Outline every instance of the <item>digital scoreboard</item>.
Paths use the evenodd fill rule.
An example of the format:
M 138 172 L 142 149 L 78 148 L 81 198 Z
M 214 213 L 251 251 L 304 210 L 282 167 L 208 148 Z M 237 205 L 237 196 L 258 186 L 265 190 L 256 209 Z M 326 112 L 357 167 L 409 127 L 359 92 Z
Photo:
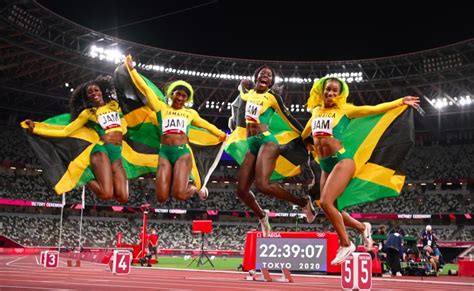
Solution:
M 279 270 L 286 268 L 293 271 L 323 272 L 328 273 L 339 273 L 341 266 L 330 266 L 330 261 L 334 258 L 339 247 L 337 234 L 325 232 L 273 232 L 268 237 L 263 237 L 261 231 L 251 231 L 247 233 L 243 264 L 243 269 L 246 271 L 254 269 L 268 268 L 270 270 Z
M 270 269 L 279 269 L 286 268 L 292 271 L 316 271 L 327 272 L 327 243 L 326 239 L 312 238 L 258 238 L 256 246 L 256 269 L 260 269 L 263 267 Z

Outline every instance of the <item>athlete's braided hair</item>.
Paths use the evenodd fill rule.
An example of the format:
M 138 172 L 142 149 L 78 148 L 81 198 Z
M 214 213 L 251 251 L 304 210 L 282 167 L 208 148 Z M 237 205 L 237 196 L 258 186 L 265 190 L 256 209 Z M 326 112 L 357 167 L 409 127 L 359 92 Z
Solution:
M 114 85 L 113 80 L 111 76 L 106 76 L 100 75 L 95 79 L 84 83 L 80 85 L 72 92 L 70 100 L 70 106 L 71 121 L 76 119 L 83 110 L 87 108 L 95 110 L 96 105 L 92 101 L 88 100 L 87 95 L 87 90 L 89 86 L 93 85 L 97 85 L 100 89 L 102 93 L 102 97 L 105 103 L 116 99 L 116 94 Z

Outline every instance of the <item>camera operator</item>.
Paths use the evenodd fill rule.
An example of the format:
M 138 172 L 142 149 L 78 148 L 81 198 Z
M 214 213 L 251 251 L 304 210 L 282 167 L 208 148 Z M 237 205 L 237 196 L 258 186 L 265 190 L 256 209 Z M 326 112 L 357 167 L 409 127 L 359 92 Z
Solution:
M 431 269 L 433 271 L 437 272 L 439 268 L 439 256 L 435 255 L 433 248 L 428 245 L 426 245 L 423 249 L 423 255 L 426 260 L 430 263 Z
M 440 240 L 437 236 L 433 231 L 431 225 L 427 225 L 425 229 L 421 234 L 421 239 L 423 247 L 424 248 L 427 246 L 429 246 L 431 250 L 432 250 L 431 255 L 433 255 L 438 263 L 442 261 L 441 256 L 442 258 L 442 255 L 439 249 L 438 244 Z

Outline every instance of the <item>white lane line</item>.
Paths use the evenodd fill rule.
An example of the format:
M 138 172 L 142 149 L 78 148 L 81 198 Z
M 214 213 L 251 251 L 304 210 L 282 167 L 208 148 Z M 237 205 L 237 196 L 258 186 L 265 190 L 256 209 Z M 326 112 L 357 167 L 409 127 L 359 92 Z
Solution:
M 401 279 L 381 278 L 372 278 L 373 281 L 399 282 L 404 283 L 404 282 L 421 284 L 425 283 L 430 284 L 455 285 L 466 286 L 474 286 L 474 283 L 445 281 L 426 280 L 420 281 L 422 280 L 404 279 L 406 278 Z M 169 270 L 174 271 L 208 272 L 209 274 L 216 273 L 239 274 L 243 274 L 247 275 L 249 272 L 232 271 L 216 270 L 208 271 L 210 270 L 194 270 L 188 269 L 168 268 L 164 268 L 156 267 L 155 269 L 165 271 Z M 328 275 L 321 275 L 299 274 L 292 274 L 293 277 L 304 277 L 321 278 L 336 279 L 340 279 L 340 276 Z M 147 269 L 151 270 L 150 268 L 142 267 L 134 267 L 140 269 Z M 273 275 L 280 275 L 278 272 Z M 185 276 L 187 278 L 191 278 L 193 277 Z
M 468 286 L 474 286 L 474 283 L 464 282 L 456 282 L 446 281 L 422 280 L 424 281 L 409 279 L 404 279 L 406 278 L 400 279 L 379 278 L 373 278 L 372 280 L 376 282 L 395 282 L 404 283 L 431 284 L 451 285 Z
M 411 283 L 423 284 L 424 283 L 431 284 L 467 286 L 474 286 L 474 283 L 466 282 L 439 281 L 431 280 L 422 280 L 424 281 L 410 279 L 406 278 L 401 279 L 381 278 L 373 278 L 374 282 L 388 282 Z M 210 274 L 216 273 L 239 274 L 247 274 L 247 272 L 229 271 L 223 271 L 195 270 L 185 270 L 181 269 L 161 268 L 142 268 L 154 272 L 160 270 L 164 272 L 169 271 L 176 271 L 187 272 L 192 271 L 198 273 L 206 273 Z M 294 274 L 293 277 L 302 277 L 323 278 L 327 278 L 336 280 L 341 278 L 337 276 L 319 275 L 308 275 Z M 9 268 L 16 267 L 20 265 L 26 265 L 26 263 L 18 263 L 11 267 L 10 264 L 14 263 L 25 257 L 20 257 L 5 264 L 9 266 Z M 108 265 L 93 262 L 81 261 L 83 263 L 90 266 L 99 265 L 106 267 Z M 185 277 L 182 279 L 195 279 L 194 276 L 187 276 L 183 274 L 183 276 L 169 276 L 172 277 Z M 139 273 L 141 274 L 133 274 L 135 275 L 139 275 L 139 277 L 145 276 L 147 275 Z M 206 277 L 201 277 L 197 280 L 206 280 Z M 32 261 L 30 266 L 35 266 Z M 15 256 L 11 256 L 6 259 L 10 259 Z M 142 269 L 140 266 L 135 269 Z M 89 271 L 94 271 L 89 268 L 88 267 Z M 148 275 L 151 273 L 147 272 L 145 273 Z M 2 268 L 0 266 L 0 273 Z M 233 277 L 228 279 L 234 279 Z
M 158 288 L 155 286 L 146 286 L 132 285 L 126 286 L 127 284 L 118 285 L 108 284 L 93 284 L 87 283 L 65 282 L 61 282 L 44 280 L 40 281 L 36 280 L 22 280 L 22 283 L 33 283 L 37 286 L 37 285 L 42 283 L 43 284 L 51 285 L 53 284 L 57 286 L 60 282 L 61 283 L 68 285 L 85 286 L 92 287 L 101 286 L 111 288 L 111 287 L 118 288 L 139 289 L 149 289 L 156 290 L 160 289 L 164 290 L 168 290 L 170 289 L 169 287 L 163 288 Z M 20 289 L 24 287 L 21 285 L 17 285 Z M 50 290 L 54 288 L 50 287 L 49 288 L 45 288 Z M 30 287 L 33 288 L 37 288 L 39 287 Z M 55 290 L 57 290 L 56 287 Z
M 31 286 L 13 285 L 0 285 L 0 291 L 3 287 L 7 288 L 11 288 L 28 289 L 32 289 L 39 290 L 37 289 L 46 290 L 52 290 L 52 288 L 50 287 L 35 287 Z M 54 290 L 58 290 L 60 291 L 65 290 L 63 291 L 72 290 L 76 290 L 74 289 L 62 289 L 54 288 Z
M 23 259 L 26 257 L 20 257 L 16 259 L 6 263 L 7 266 L 11 266 L 9 265 L 15 262 Z

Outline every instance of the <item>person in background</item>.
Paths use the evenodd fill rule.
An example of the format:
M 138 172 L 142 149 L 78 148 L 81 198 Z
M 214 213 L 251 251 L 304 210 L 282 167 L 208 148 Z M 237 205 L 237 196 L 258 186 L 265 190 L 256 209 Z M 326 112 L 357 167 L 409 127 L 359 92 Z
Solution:
M 157 232 L 155 228 L 151 228 L 151 233 L 148 238 L 148 242 L 149 254 L 150 256 L 154 255 L 156 260 L 156 263 L 158 263 L 158 236 Z
M 373 231 L 372 235 L 381 235 L 386 236 L 387 234 L 387 229 L 386 225 L 382 224 L 378 226 L 378 228 Z M 384 246 L 385 240 L 380 240 L 379 243 L 379 250 L 383 250 Z
M 439 249 L 438 243 L 440 240 L 438 236 L 434 233 L 431 225 L 427 225 L 424 231 L 421 232 L 420 239 L 424 249 L 427 246 L 429 246 L 431 250 L 430 255 L 434 256 L 436 260 L 438 263 L 442 263 L 442 255 Z
M 374 229 L 373 235 L 387 235 L 387 230 L 386 226 L 382 224 L 383 225 L 379 225 L 379 226 L 375 231 Z
M 427 245 L 423 247 L 423 256 L 429 264 L 430 270 L 436 272 L 438 272 L 439 268 L 439 256 L 436 255 L 433 248 L 428 245 Z
M 392 232 L 388 236 L 387 240 L 384 246 L 384 250 L 387 255 L 387 263 L 390 268 L 392 276 L 402 276 L 401 271 L 401 260 L 403 257 L 403 237 L 400 233 L 400 226 L 395 226 Z
M 421 232 L 420 238 L 422 242 L 423 247 L 427 246 L 427 245 L 433 248 L 434 247 L 436 247 L 439 240 L 438 236 L 433 232 L 432 227 L 431 225 L 427 225 L 424 231 Z

